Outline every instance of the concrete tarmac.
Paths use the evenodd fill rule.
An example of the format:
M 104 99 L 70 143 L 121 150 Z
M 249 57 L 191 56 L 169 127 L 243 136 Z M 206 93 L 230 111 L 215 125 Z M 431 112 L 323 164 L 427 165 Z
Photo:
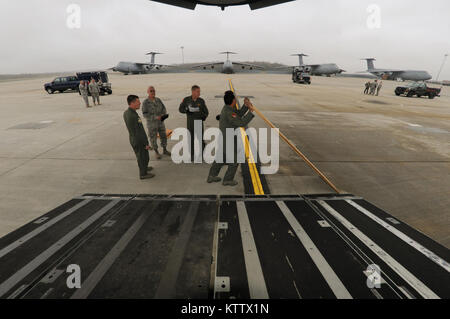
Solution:
M 110 74 L 114 95 L 100 97 L 102 105 L 87 109 L 78 93 L 47 94 L 43 89 L 43 84 L 52 78 L 37 78 L 1 82 L 0 154 L 0 237 L 74 197 L 86 193 L 243 194 L 242 178 L 237 174 L 239 185 L 233 188 L 205 182 L 210 165 L 206 164 L 174 164 L 168 156 L 158 161 L 150 152 L 151 166 L 155 167 L 156 178 L 139 181 L 137 165 L 122 118 L 127 94 L 136 94 L 145 99 L 147 85 L 154 85 L 160 98 L 164 101 L 170 115 L 166 123 L 167 128 L 185 127 L 185 115 L 178 113 L 178 107 L 183 97 L 189 95 L 191 84 L 199 84 L 210 113 L 205 127 L 217 127 L 218 123 L 215 118 L 223 106 L 223 100 L 218 98 L 228 87 L 227 79 L 231 78 L 238 94 L 254 96 L 254 104 L 267 117 L 341 189 L 364 198 L 446 246 L 450 246 L 450 88 L 444 87 L 440 97 L 434 99 L 397 97 L 393 93 L 395 86 L 404 84 L 386 80 L 379 96 L 363 95 L 363 85 L 366 79 L 313 77 L 312 85 L 293 84 L 287 74 L 263 74 L 174 73 L 166 74 L 128 75 Z M 331 189 L 280 140 L 280 168 L 277 174 L 266 176 L 272 194 L 331 193 Z M 250 125 L 257 128 L 267 126 L 257 117 Z M 169 141 L 169 148 L 177 142 Z

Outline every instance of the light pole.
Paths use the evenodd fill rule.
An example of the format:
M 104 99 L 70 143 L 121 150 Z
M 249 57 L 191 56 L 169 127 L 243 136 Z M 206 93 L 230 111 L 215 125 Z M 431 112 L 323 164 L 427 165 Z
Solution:
M 182 64 L 184 64 L 184 46 L 179 47 L 181 48 L 182 56 Z
M 445 54 L 444 57 L 443 61 L 436 77 L 436 81 L 438 81 L 440 74 L 443 68 L 445 63 L 448 56 L 448 54 Z

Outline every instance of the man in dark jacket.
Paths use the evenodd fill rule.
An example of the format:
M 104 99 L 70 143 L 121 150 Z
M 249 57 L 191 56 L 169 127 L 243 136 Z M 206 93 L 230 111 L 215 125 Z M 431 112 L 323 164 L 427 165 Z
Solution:
M 232 162 L 225 163 L 227 158 L 227 146 L 226 129 L 234 129 L 241 127 L 246 127 L 250 121 L 254 118 L 253 111 L 254 109 L 252 104 L 248 98 L 245 99 L 244 106 L 238 110 L 235 96 L 232 91 L 226 91 L 224 97 L 225 104 L 220 115 L 219 126 L 222 136 L 223 158 L 223 162 L 214 161 L 210 170 L 207 180 L 208 183 L 218 182 L 222 180 L 218 175 L 223 165 L 229 165 L 223 180 L 223 185 L 228 186 L 234 186 L 238 184 L 234 179 L 239 163 L 237 161 L 237 141 L 236 136 L 233 137 L 234 151 L 233 157 L 230 156 Z
M 204 146 L 203 137 L 203 132 L 204 128 L 203 123 L 209 115 L 208 109 L 206 105 L 204 100 L 200 96 L 200 86 L 194 85 L 191 90 L 192 94 L 184 99 L 183 100 L 179 107 L 180 112 L 187 115 L 187 128 L 190 133 L 190 139 L 191 159 L 194 160 L 194 125 L 195 121 L 201 121 L 201 132 L 197 132 L 202 135 L 196 137 L 200 139 L 199 144 L 202 152 Z
M 130 143 L 135 153 L 137 160 L 139 168 L 140 174 L 140 179 L 146 179 L 154 177 L 154 174 L 148 172 L 152 171 L 152 167 L 148 167 L 149 159 L 149 144 L 147 136 L 141 119 L 136 111 L 139 109 L 141 104 L 138 96 L 134 95 L 129 95 L 127 98 L 128 108 L 123 115 L 124 120 L 129 133 L 129 137 Z

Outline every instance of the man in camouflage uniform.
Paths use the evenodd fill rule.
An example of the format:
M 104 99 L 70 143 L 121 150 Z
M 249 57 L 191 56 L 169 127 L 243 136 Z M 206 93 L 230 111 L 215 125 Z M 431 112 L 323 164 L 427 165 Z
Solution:
M 376 91 L 376 96 L 378 96 L 383 84 L 381 80 L 380 80 L 377 86 Z
M 371 83 L 370 81 L 366 82 L 365 85 L 364 94 L 366 94 L 366 96 L 369 92 L 369 90 Z
M 93 104 L 96 105 L 96 100 L 97 102 L 97 104 L 100 105 L 99 95 L 100 93 L 98 84 L 96 83 L 94 79 L 91 79 L 91 81 L 89 84 L 89 91 L 91 94 L 93 100 Z
M 167 114 L 165 106 L 161 100 L 156 96 L 156 92 L 154 87 L 150 86 L 147 91 L 149 97 L 143 101 L 142 105 L 142 109 L 143 115 L 147 121 L 147 127 L 151 145 L 155 152 L 157 160 L 162 158 L 158 151 L 157 139 L 157 135 L 159 134 L 164 155 L 170 156 L 171 154 L 167 149 L 167 142 L 166 129 L 163 120 L 164 120 L 163 116 Z
M 90 107 L 88 97 L 88 89 L 86 83 L 85 85 L 85 81 L 80 81 L 79 90 L 80 94 L 82 97 L 86 105 L 86 107 Z
M 223 185 L 228 186 L 234 186 L 238 184 L 234 179 L 239 164 L 237 160 L 237 139 L 235 135 L 233 135 L 234 141 L 234 151 L 233 158 L 231 163 L 227 162 L 227 145 L 226 132 L 227 128 L 235 130 L 237 128 L 242 127 L 246 127 L 250 121 L 254 118 L 253 111 L 254 109 L 252 104 L 247 97 L 244 101 L 244 106 L 238 110 L 235 96 L 232 91 L 226 91 L 224 97 L 225 104 L 220 114 L 219 127 L 222 135 L 223 161 L 220 162 L 214 161 L 210 169 L 207 181 L 209 183 L 218 182 L 222 180 L 218 175 L 223 165 L 229 165 L 223 180 Z
M 153 167 L 148 167 L 149 159 L 149 145 L 146 133 L 141 119 L 136 111 L 139 109 L 141 104 L 138 97 L 135 95 L 129 95 L 127 98 L 127 102 L 129 106 L 123 115 L 124 120 L 129 133 L 129 140 L 132 147 L 135 153 L 139 167 L 140 179 L 146 179 L 154 177 L 154 174 L 150 173 Z
M 179 112 L 187 115 L 187 128 L 190 133 L 190 143 L 191 159 L 194 160 L 194 137 L 195 139 L 194 130 L 194 124 L 196 120 L 201 121 L 201 135 L 196 138 L 200 139 L 200 144 L 203 151 L 204 146 L 203 135 L 204 127 L 203 123 L 209 115 L 209 112 L 204 100 L 200 96 L 200 86 L 194 85 L 191 89 L 192 95 L 184 98 L 179 107 Z
M 377 87 L 378 83 L 378 81 L 376 80 L 373 82 L 371 82 L 370 87 L 370 93 L 368 94 L 372 95 L 375 95 L 375 91 Z

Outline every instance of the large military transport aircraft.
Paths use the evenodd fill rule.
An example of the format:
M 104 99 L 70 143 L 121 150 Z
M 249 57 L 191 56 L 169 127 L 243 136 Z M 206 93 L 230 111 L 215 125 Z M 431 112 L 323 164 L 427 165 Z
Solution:
M 253 70 L 255 69 L 260 70 L 265 69 L 261 66 L 251 64 L 235 62 L 231 62 L 229 58 L 230 53 L 231 54 L 236 54 L 238 53 L 227 51 L 225 52 L 221 52 L 218 54 L 226 54 L 227 57 L 225 62 L 216 62 L 198 65 L 197 65 L 191 68 L 196 69 L 201 69 L 208 70 L 206 69 L 216 70 L 218 69 L 221 73 L 230 74 L 235 73 L 237 69 L 238 70 Z M 233 67 L 237 65 L 236 69 Z M 219 68 L 215 67 L 219 66 Z
M 188 0 L 150 0 L 153 1 L 180 7 L 193 10 L 196 8 L 197 4 L 203 5 L 218 6 L 223 10 L 228 6 L 232 6 L 243 5 L 248 4 L 251 10 L 253 10 L 288 2 L 295 1 L 293 0 L 197 0 L 190 1 Z
M 155 70 L 159 70 L 164 67 L 170 67 L 169 65 L 157 64 L 155 62 L 155 55 L 163 53 L 155 52 L 150 52 L 145 55 L 150 55 L 151 59 L 149 63 L 129 62 L 120 62 L 111 70 L 121 72 L 126 75 L 130 74 L 145 74 Z
M 375 58 L 364 58 L 367 62 L 367 71 L 362 72 L 368 72 L 376 76 L 389 80 L 401 80 L 406 81 L 404 80 L 419 81 L 425 81 L 431 79 L 432 77 L 427 71 L 419 70 L 409 70 L 387 69 L 379 69 L 374 67 Z
M 300 68 L 304 67 L 308 67 L 310 70 L 309 74 L 314 75 L 324 75 L 329 76 L 339 74 L 346 71 L 337 66 L 335 63 L 317 64 L 305 64 L 303 60 L 303 57 L 307 57 L 308 55 L 301 53 L 297 54 L 292 54 L 292 56 L 298 56 L 299 61 L 299 65 L 297 66 L 292 66 L 293 69 L 300 67 Z

